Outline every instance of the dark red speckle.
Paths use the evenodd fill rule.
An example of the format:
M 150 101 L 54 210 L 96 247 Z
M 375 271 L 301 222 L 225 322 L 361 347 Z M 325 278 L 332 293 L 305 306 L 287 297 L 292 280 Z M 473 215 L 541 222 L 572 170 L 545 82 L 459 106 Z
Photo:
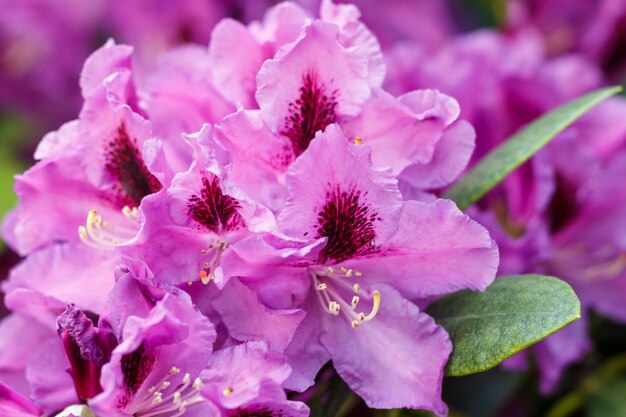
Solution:
M 138 207 L 143 197 L 161 190 L 162 186 L 156 177 L 150 173 L 143 160 L 137 147 L 135 140 L 130 138 L 126 126 L 122 123 L 115 131 L 113 137 L 108 143 L 105 150 L 106 165 L 105 166 L 110 175 L 117 179 L 119 186 L 118 192 L 121 205 L 127 205 L 130 207 Z
M 205 228 L 215 233 L 220 233 L 226 231 L 239 229 L 245 227 L 245 222 L 237 210 L 240 206 L 239 202 L 230 196 L 224 195 L 220 187 L 219 180 L 216 176 L 212 175 L 211 177 L 204 177 L 202 180 L 203 187 L 199 194 L 195 194 L 190 197 L 188 204 L 189 214 L 194 220 Z
M 318 215 L 317 237 L 328 237 L 327 244 L 320 253 L 321 261 L 324 262 L 329 259 L 339 261 L 347 259 L 357 254 L 367 253 L 373 249 L 372 242 L 375 237 L 374 222 L 379 220 L 378 213 L 374 211 L 364 202 L 360 191 L 343 191 L 337 187 L 326 193 L 326 201 Z
M 124 385 L 129 396 L 137 392 L 152 370 L 155 362 L 155 357 L 147 352 L 145 347 L 142 343 L 134 352 L 122 356 L 121 367 L 124 377 Z
M 258 409 L 250 410 L 240 409 L 236 410 L 233 414 L 230 414 L 230 417 L 286 417 L 282 410 L 271 410 L 267 407 L 263 407 Z
M 285 119 L 284 129 L 280 133 L 291 141 L 293 152 L 297 156 L 304 152 L 315 135 L 316 132 L 322 130 L 327 126 L 335 122 L 337 118 L 336 113 L 338 91 L 327 92 L 324 86 L 319 84 L 315 73 L 308 73 L 303 76 L 299 97 L 296 101 L 289 104 L 289 114 Z

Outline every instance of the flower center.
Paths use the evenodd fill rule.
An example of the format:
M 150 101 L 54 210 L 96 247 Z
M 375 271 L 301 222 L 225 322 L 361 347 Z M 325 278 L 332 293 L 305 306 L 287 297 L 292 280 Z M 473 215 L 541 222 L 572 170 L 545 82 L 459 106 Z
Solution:
M 137 417 L 179 417 L 183 415 L 189 407 L 203 401 L 200 391 L 203 385 L 202 381 L 197 377 L 192 383 L 190 374 L 186 373 L 175 390 L 171 390 L 171 377 L 180 373 L 180 369 L 176 367 L 172 367 L 163 379 L 153 386 L 148 389 L 142 399 L 137 402 L 134 408 L 138 410 L 132 414 Z M 165 394 L 168 389 L 170 392 Z
M 207 174 L 202 179 L 203 186 L 199 193 L 193 195 L 189 198 L 188 205 L 188 210 L 189 214 L 203 229 L 217 234 L 245 227 L 245 221 L 238 211 L 240 204 L 235 198 L 223 193 L 220 186 L 218 176 Z
M 132 208 L 125 206 L 122 210 L 125 219 L 118 224 L 113 224 L 104 220 L 95 210 L 90 210 L 88 214 L 85 226 L 79 226 L 78 231 L 79 236 L 82 241 L 89 246 L 101 249 L 113 250 L 118 245 L 128 241 L 134 237 L 139 230 L 139 226 L 137 218 L 138 211 L 136 207 Z
M 347 282 L 349 278 L 357 278 L 362 276 L 361 272 L 343 267 L 321 266 L 309 267 L 309 273 L 316 291 L 317 296 L 322 306 L 329 314 L 337 316 L 343 314 L 350 322 L 352 327 L 356 329 L 363 323 L 371 320 L 377 315 L 380 305 L 380 292 L 375 290 L 370 294 L 364 295 L 359 282 Z M 371 299 L 372 303 L 372 307 L 369 313 L 357 312 L 357 309 L 362 299 Z M 348 293 L 352 295 L 349 304 L 342 295 Z
M 324 86 L 318 82 L 316 74 L 310 72 L 303 76 L 298 98 L 288 106 L 289 115 L 285 119 L 284 129 L 280 133 L 291 141 L 293 152 L 297 156 L 303 153 L 308 147 L 316 132 L 335 122 L 337 118 L 336 114 L 338 90 L 336 90 L 328 94 Z
M 362 192 L 358 190 L 348 190 L 342 189 L 337 186 L 327 191 L 325 204 L 320 210 L 317 218 L 316 233 L 317 237 L 324 237 L 328 238 L 326 245 L 320 253 L 320 260 L 325 263 L 329 258 L 338 261 L 342 261 L 357 255 L 368 253 L 375 249 L 375 230 L 374 223 L 380 220 L 378 213 L 368 205 Z
M 162 186 L 158 179 L 149 171 L 140 153 L 135 140 L 131 138 L 125 125 L 123 122 L 115 131 L 112 138 L 106 145 L 105 154 L 106 162 L 105 166 L 110 175 L 118 181 L 117 192 L 122 204 L 134 207 L 139 206 L 143 197 L 161 190 Z

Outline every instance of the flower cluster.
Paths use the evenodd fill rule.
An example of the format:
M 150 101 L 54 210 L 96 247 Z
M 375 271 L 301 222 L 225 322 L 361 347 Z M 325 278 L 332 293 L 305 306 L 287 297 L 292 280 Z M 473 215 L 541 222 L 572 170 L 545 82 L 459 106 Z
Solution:
M 449 201 L 438 199 L 432 191 L 450 184 L 465 168 L 473 152 L 475 135 L 454 99 L 435 90 L 413 90 L 396 97 L 382 88 L 386 70 L 378 40 L 361 21 L 357 7 L 323 1 L 317 18 L 290 2 L 270 8 L 262 20 L 246 25 L 227 18 L 215 26 L 208 48 L 188 45 L 165 52 L 151 71 L 133 71 L 133 48 L 109 41 L 85 62 L 80 81 L 84 102 L 79 117 L 44 137 L 35 154 L 38 163 L 15 181 L 20 204 L 3 225 L 6 241 L 25 258 L 2 286 L 11 316 L 1 321 L 0 412 L 17 416 L 71 415 L 79 404 L 87 405 L 96 417 L 307 416 L 309 408 L 286 394 L 311 388 L 321 367 L 330 361 L 348 386 L 374 408 L 423 408 L 445 417 L 448 409 L 441 399 L 441 379 L 452 346 L 446 332 L 421 310 L 432 298 L 464 288 L 483 290 L 493 281 L 498 265 L 498 249 L 487 231 Z

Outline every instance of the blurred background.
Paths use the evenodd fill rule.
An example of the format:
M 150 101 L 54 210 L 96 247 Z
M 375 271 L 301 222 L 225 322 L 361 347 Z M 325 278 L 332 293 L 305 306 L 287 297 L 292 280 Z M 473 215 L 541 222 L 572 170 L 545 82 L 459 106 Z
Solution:
M 477 128 L 479 142 L 493 133 L 493 121 L 482 112 L 491 96 L 488 90 L 502 88 L 501 80 L 520 80 L 516 86 L 543 85 L 559 97 L 529 112 L 526 100 L 523 106 L 527 114 L 505 127 L 487 148 L 561 101 L 600 85 L 623 84 L 626 79 L 626 0 L 355 0 L 362 13 L 362 19 L 379 38 L 388 64 L 387 89 L 397 95 L 413 88 L 433 87 L 455 96 L 461 103 L 465 115 Z M 0 219 L 18 202 L 12 187 L 14 174 L 22 172 L 34 163 L 32 156 L 37 143 L 45 133 L 76 117 L 82 104 L 78 81 L 84 60 L 109 38 L 135 46 L 135 68 L 138 73 L 148 73 L 161 53 L 184 43 L 208 45 L 214 25 L 222 18 L 229 17 L 247 23 L 261 18 L 266 9 L 277 2 L 266 0 L 0 0 Z M 563 416 L 626 417 L 626 327 L 601 314 L 592 313 L 586 325 L 593 344 L 581 361 L 568 365 L 563 378 L 550 390 L 540 389 L 540 372 L 534 363 L 519 373 L 498 369 L 468 377 L 445 380 L 443 397 L 451 407 L 451 415 L 471 417 Z M 19 257 L 0 241 L 0 280 L 4 279 L 12 266 L 19 262 Z M 472 48 L 472 39 L 487 37 L 499 63 L 491 64 Z M 565 67 L 559 60 L 559 73 L 543 71 L 561 57 L 576 61 L 578 66 Z M 470 56 L 481 62 L 478 67 L 461 74 L 458 65 L 466 65 Z M 303 0 L 298 2 L 316 16 L 319 0 Z M 349 415 L 367 415 L 362 405 L 357 405 Z M 618 112 L 613 117 L 626 119 L 626 113 Z M 399 412 L 395 415 L 423 415 L 418 413 Z M 492 118 L 505 117 L 494 109 Z M 586 84 L 581 78 L 594 79 Z

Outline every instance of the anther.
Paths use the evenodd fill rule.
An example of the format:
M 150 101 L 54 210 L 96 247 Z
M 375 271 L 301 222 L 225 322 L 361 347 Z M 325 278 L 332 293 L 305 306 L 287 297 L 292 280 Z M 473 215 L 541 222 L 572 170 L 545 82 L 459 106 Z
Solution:
M 327 284 L 323 283 L 319 283 L 321 284 L 318 284 L 316 288 L 318 291 L 322 291 L 327 289 Z
M 363 142 L 363 138 L 359 136 L 357 136 L 356 138 L 355 136 L 354 143 L 357 145 L 361 145 Z
M 233 389 L 231 387 L 227 387 L 227 388 L 223 390 L 223 395 L 228 396 L 232 394 L 233 393 Z
M 359 326 L 359 321 L 355 320 L 354 319 L 351 323 L 352 327 L 355 329 L 357 329 Z
M 351 303 L 352 309 L 355 309 L 357 306 L 360 300 L 359 296 L 353 296 Z
M 353 288 L 354 292 L 358 294 L 359 293 L 361 288 L 359 284 L 357 283 L 356 282 L 353 286 Z
M 347 278 L 348 277 L 351 277 L 353 275 L 353 271 L 352 269 L 348 269 L 345 274 Z

